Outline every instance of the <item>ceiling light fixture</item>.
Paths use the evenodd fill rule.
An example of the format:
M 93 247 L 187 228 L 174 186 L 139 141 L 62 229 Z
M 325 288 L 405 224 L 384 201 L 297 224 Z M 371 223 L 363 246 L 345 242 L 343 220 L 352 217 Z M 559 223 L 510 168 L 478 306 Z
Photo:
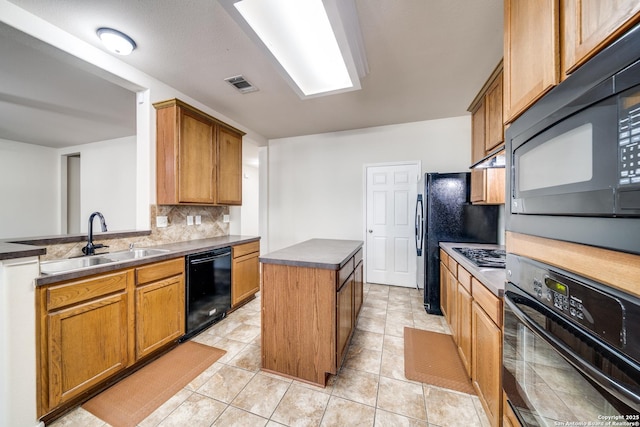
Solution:
M 360 89 L 360 79 L 369 72 L 364 52 L 355 3 L 351 0 L 219 0 L 225 9 L 258 45 L 264 49 L 288 82 L 301 97 L 305 98 Z
M 133 39 L 121 32 L 111 28 L 107 28 L 103 27 L 98 29 L 96 32 L 104 45 L 108 50 L 120 55 L 129 55 L 137 46 Z

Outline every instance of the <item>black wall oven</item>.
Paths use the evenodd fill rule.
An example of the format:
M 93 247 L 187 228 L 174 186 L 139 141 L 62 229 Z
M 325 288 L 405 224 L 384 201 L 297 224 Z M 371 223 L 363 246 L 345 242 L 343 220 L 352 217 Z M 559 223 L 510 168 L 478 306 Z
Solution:
M 524 113 L 506 130 L 507 204 L 506 230 L 640 254 L 640 27 L 636 27 L 581 67 Z
M 598 425 L 640 425 L 640 299 L 559 269 L 516 255 L 508 254 L 506 267 L 508 282 L 505 290 L 504 307 L 503 385 L 509 404 L 523 426 Z

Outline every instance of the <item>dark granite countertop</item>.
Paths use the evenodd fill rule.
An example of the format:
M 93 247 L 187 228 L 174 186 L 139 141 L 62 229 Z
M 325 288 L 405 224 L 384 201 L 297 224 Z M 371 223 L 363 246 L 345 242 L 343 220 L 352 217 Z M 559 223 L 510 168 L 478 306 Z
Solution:
M 158 255 L 89 267 L 55 274 L 43 275 L 36 279 L 36 286 L 54 283 L 67 280 L 80 278 L 86 276 L 102 273 L 175 258 L 203 251 L 241 244 L 260 240 L 260 237 L 253 236 L 230 235 L 217 237 L 187 241 L 165 244 L 154 246 L 144 246 L 149 248 L 168 249 L 169 252 Z
M 478 244 L 466 243 L 444 242 L 440 242 L 439 246 L 444 249 L 447 254 L 453 258 L 495 295 L 501 298 L 503 297 L 506 277 L 505 269 L 501 268 L 496 268 L 478 267 L 461 254 L 452 249 L 456 247 L 482 248 L 487 249 L 505 249 L 504 246 L 493 244 Z
M 43 255 L 46 253 L 46 249 L 44 247 L 40 247 L 31 245 L 16 243 L 0 242 L 0 260 L 4 260 L 20 258 Z
M 267 254 L 259 258 L 261 263 L 272 264 L 289 265 L 291 266 L 338 270 L 363 246 L 363 241 L 355 240 L 315 239 L 311 239 Z

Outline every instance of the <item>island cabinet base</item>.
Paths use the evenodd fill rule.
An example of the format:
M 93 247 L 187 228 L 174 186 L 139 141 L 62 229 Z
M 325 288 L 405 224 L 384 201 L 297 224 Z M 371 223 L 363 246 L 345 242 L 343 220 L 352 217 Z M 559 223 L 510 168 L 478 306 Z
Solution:
M 263 289 L 261 297 L 262 303 L 262 365 L 263 369 L 324 386 L 327 373 L 337 373 L 336 350 L 336 271 L 329 270 L 271 264 L 262 264 Z
M 303 249 L 344 247 L 346 253 L 330 265 L 294 261 L 290 262 L 268 256 L 261 259 L 262 279 L 261 302 L 262 306 L 261 331 L 262 370 L 325 387 L 328 375 L 337 373 L 343 360 L 356 323 L 358 313 L 362 304 L 362 242 L 313 240 L 299 245 Z

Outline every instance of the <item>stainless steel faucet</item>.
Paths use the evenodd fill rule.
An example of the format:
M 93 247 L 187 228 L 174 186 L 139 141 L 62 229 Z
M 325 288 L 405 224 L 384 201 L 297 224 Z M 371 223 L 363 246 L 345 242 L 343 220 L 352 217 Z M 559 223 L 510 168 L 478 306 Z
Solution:
M 88 227 L 88 242 L 86 246 L 81 249 L 84 255 L 95 255 L 95 249 L 109 247 L 102 244 L 93 244 L 93 221 L 96 215 L 100 218 L 102 232 L 107 232 L 107 226 L 103 215 L 99 212 L 94 212 L 89 216 Z

